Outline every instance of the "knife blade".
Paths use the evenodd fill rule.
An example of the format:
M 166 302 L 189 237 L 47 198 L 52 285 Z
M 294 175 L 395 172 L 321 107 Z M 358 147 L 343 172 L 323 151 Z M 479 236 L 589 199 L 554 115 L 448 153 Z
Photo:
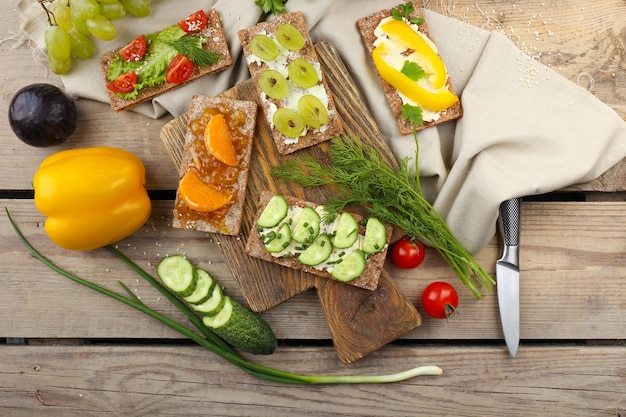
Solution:
M 521 213 L 521 198 L 512 198 L 501 203 L 500 208 L 499 225 L 503 242 L 503 252 L 501 258 L 496 261 L 497 294 L 501 320 L 505 341 L 511 357 L 516 358 L 518 349 L 520 337 L 519 284 L 520 275 L 519 260 Z

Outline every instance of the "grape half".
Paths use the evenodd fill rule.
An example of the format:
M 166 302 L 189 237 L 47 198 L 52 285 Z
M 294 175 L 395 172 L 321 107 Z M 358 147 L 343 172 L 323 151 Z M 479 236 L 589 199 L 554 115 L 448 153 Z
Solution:
M 279 108 L 274 114 L 272 119 L 275 126 L 281 133 L 290 138 L 298 138 L 304 131 L 306 126 L 302 117 L 296 111 L 286 108 Z
M 317 71 L 310 62 L 303 58 L 297 58 L 288 65 L 288 70 L 289 78 L 297 85 L 303 88 L 310 88 L 316 85 L 319 80 Z
M 298 112 L 308 126 L 317 129 L 328 122 L 329 117 L 327 109 L 319 98 L 311 94 L 306 94 L 299 99 L 298 104 Z
M 276 44 L 269 36 L 261 34 L 256 34 L 249 43 L 249 47 L 252 53 L 259 58 L 266 61 L 272 61 L 278 56 L 279 50 Z
M 281 99 L 285 97 L 289 89 L 287 81 L 283 75 L 279 71 L 270 69 L 264 71 L 258 79 L 258 83 L 263 92 L 268 96 L 275 99 Z
M 275 33 L 275 35 L 279 43 L 284 47 L 292 51 L 298 51 L 304 47 L 305 41 L 304 37 L 296 27 L 288 23 L 283 24 L 279 25 Z

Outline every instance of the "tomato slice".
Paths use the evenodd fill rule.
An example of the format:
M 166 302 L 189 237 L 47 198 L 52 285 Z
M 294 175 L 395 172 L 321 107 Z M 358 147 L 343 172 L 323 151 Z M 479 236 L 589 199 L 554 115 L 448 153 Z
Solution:
M 142 35 L 132 41 L 120 50 L 119 53 L 122 59 L 131 62 L 135 62 L 141 60 L 144 56 L 146 52 L 147 48 L 147 42 L 144 36 Z
M 172 60 L 167 69 L 166 74 L 166 81 L 170 83 L 180 83 L 188 80 L 191 76 L 194 70 L 194 65 L 190 59 L 183 55 L 179 54 Z
M 192 33 L 197 32 L 203 29 L 207 26 L 208 20 L 206 15 L 203 10 L 199 10 L 186 18 L 182 20 L 178 23 L 179 27 L 187 33 Z
M 138 78 L 136 73 L 133 71 L 128 73 L 122 74 L 112 81 L 107 84 L 107 88 L 112 91 L 118 93 L 128 93 L 133 91 L 134 86 L 137 82 Z

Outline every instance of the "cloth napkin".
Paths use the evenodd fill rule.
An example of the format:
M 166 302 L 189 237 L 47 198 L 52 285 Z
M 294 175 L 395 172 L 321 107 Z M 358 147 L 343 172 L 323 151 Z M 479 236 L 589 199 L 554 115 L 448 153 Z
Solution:
M 465 110 L 462 119 L 419 132 L 419 168 L 425 194 L 463 245 L 472 253 L 480 252 L 494 235 L 499 205 L 506 199 L 546 193 L 571 185 L 595 179 L 626 156 L 626 123 L 610 108 L 590 93 L 524 54 L 503 33 L 486 31 L 425 9 L 425 17 Z M 353 77 L 385 138 L 396 156 L 414 158 L 416 150 L 412 135 L 403 136 L 399 134 L 376 75 L 356 27 L 356 20 L 382 9 L 394 7 L 400 0 L 288 0 L 287 11 L 303 11 L 314 41 L 327 40 L 335 46 Z M 185 112 L 192 94 L 216 95 L 249 77 L 236 33 L 239 29 L 253 26 L 263 16 L 252 0 L 153 1 L 153 12 L 149 18 L 141 19 L 126 18 L 117 22 L 119 44 L 172 23 L 200 8 L 215 7 L 221 15 L 235 64 L 233 68 L 162 96 L 134 110 L 151 117 L 159 117 L 166 113 L 177 116 Z M 93 60 L 77 64 L 71 74 L 62 77 L 66 90 L 74 96 L 107 102 L 99 66 Z M 22 28 L 38 45 L 42 45 L 42 26 L 33 17 L 35 0 L 20 0 L 17 6 L 24 17 Z M 97 43 L 98 54 L 111 48 L 110 43 Z

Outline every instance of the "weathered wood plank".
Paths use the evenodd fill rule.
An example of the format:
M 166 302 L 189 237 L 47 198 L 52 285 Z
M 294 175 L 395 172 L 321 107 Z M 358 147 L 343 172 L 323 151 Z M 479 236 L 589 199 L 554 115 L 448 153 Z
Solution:
M 395 372 L 423 364 L 437 364 L 443 368 L 444 375 L 415 378 L 405 382 L 381 385 L 323 386 L 292 386 L 256 379 L 197 346 L 0 346 L 0 414 L 15 417 L 47 416 L 84 417 L 109 415 L 192 416 L 335 416 L 406 416 L 410 415 L 519 416 L 617 417 L 626 413 L 626 355 L 624 346 L 575 346 L 553 347 L 522 344 L 518 358 L 512 361 L 505 350 L 483 346 L 455 347 L 439 345 L 410 348 L 394 346 L 373 354 L 354 365 L 344 366 L 337 361 L 331 348 L 281 348 L 272 356 L 255 358 L 261 363 L 304 374 L 377 374 Z
M 521 292 L 522 323 L 521 334 L 523 339 L 626 339 L 626 328 L 623 324 L 623 287 L 626 274 L 626 202 L 601 203 L 525 202 L 523 206 L 521 263 L 522 267 Z M 6 216 L 0 217 L 0 262 L 2 266 L 3 289 L 0 294 L 0 334 L 7 337 L 70 337 L 99 338 L 120 337 L 143 338 L 178 337 L 158 323 L 59 276 L 28 255 L 9 226 Z M 478 301 L 459 283 L 445 262 L 434 251 L 429 251 L 425 263 L 416 270 L 400 270 L 387 262 L 387 270 L 407 297 L 420 309 L 419 293 L 429 282 L 440 279 L 450 281 L 460 289 L 462 315 L 448 322 L 424 318 L 423 324 L 404 337 L 411 339 L 501 339 L 501 332 L 495 291 Z M 156 201 L 153 216 L 145 227 L 119 245 L 127 255 L 154 274 L 156 262 L 165 254 L 181 252 L 215 275 L 233 295 L 243 300 L 237 284 L 211 238 L 204 234 L 173 230 L 170 222 L 172 202 Z M 41 226 L 43 220 L 30 200 L 1 200 L 0 204 L 8 207 L 24 232 L 41 251 L 60 265 L 111 288 L 116 288 L 117 279 L 123 281 L 153 305 L 180 318 L 150 287 L 104 249 L 86 253 L 68 252 L 53 245 L 45 235 Z M 263 314 L 274 328 L 279 338 L 310 339 L 327 339 L 330 335 L 315 293 L 307 292 Z M 495 240 L 477 256 L 479 262 L 492 274 L 499 249 L 499 241 Z M 21 308 L 15 309 L 17 299 Z

